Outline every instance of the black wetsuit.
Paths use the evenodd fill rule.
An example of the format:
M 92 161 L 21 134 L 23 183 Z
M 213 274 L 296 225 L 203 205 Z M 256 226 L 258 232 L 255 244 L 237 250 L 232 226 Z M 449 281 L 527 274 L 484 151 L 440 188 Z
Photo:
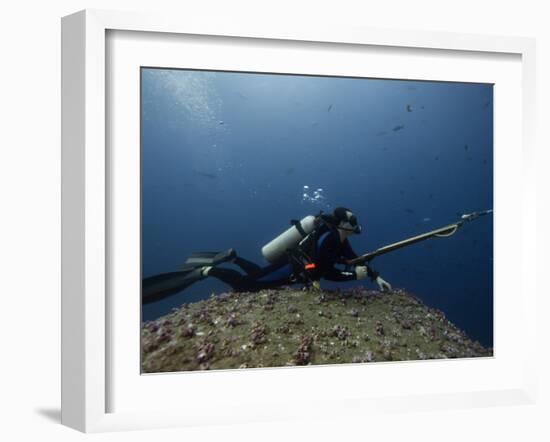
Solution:
M 332 229 L 321 235 L 318 241 L 318 247 L 316 255 L 317 279 L 324 279 L 334 281 L 348 281 L 357 279 L 356 272 L 352 270 L 348 271 L 343 271 L 334 266 L 337 264 L 345 264 L 345 261 L 357 258 L 357 254 L 353 250 L 347 238 L 341 241 L 337 230 Z M 374 280 L 379 274 L 373 270 L 367 265 L 367 275 Z
M 208 276 L 213 276 L 223 281 L 238 291 L 257 291 L 262 289 L 278 287 L 295 283 L 304 283 L 308 280 L 294 280 L 293 275 L 293 269 L 291 265 L 285 262 L 281 264 L 261 267 L 238 256 L 233 262 L 246 272 L 244 275 L 236 270 L 219 267 L 214 267 L 209 271 Z M 324 279 L 334 281 L 348 281 L 357 279 L 357 273 L 352 270 L 342 270 L 334 266 L 338 264 L 342 264 L 346 261 L 357 257 L 348 240 L 341 241 L 337 230 L 331 228 L 318 238 L 316 246 L 315 269 L 309 273 L 310 280 Z M 367 266 L 367 274 L 372 280 L 379 274 Z
M 342 270 L 334 266 L 338 264 L 344 264 L 346 260 L 352 259 L 357 257 L 348 240 L 341 241 L 337 230 L 329 229 L 317 238 L 315 246 L 315 268 L 309 272 L 307 279 L 296 278 L 293 266 L 287 262 L 261 267 L 254 263 L 238 256 L 231 261 L 243 270 L 244 274 L 236 270 L 219 266 L 214 266 L 209 270 L 208 275 L 217 278 L 230 286 L 237 291 L 247 291 L 251 292 L 288 285 L 322 279 L 334 281 L 348 281 L 357 279 L 356 271 L 350 270 Z M 202 269 L 198 268 L 191 272 L 176 272 L 154 276 L 143 281 L 143 303 L 153 302 L 181 291 L 195 282 L 203 278 L 200 273 Z M 374 280 L 378 274 L 367 266 L 367 275 Z

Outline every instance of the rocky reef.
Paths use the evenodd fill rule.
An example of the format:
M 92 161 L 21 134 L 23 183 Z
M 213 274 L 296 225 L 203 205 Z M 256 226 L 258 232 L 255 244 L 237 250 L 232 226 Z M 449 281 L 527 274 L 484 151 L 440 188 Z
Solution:
M 468 338 L 465 333 L 448 321 L 442 312 L 427 306 L 413 295 L 401 290 L 385 293 L 359 288 L 332 291 L 300 290 L 286 288 L 252 293 L 224 293 L 203 301 L 183 305 L 157 320 L 143 323 L 141 333 L 142 373 L 152 373 L 197 370 L 292 366 L 297 365 L 354 363 L 455 358 L 492 357 L 492 350 Z

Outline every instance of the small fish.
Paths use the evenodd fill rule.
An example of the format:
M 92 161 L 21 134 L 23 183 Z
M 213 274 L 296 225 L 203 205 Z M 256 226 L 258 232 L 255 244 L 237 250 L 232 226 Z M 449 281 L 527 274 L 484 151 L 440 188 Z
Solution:
M 395 132 L 396 132 L 403 129 L 404 127 L 404 125 L 399 125 L 395 126 L 392 130 Z
M 433 194 L 430 193 L 428 197 L 430 199 L 434 198 L 433 197 Z
M 407 112 L 412 112 L 412 106 L 409 104 L 407 104 L 406 108 Z
M 436 156 L 435 159 L 437 162 L 439 160 L 439 156 Z
M 466 143 L 464 146 L 464 150 L 467 151 L 469 147 Z
M 333 106 L 331 103 L 328 107 L 327 112 L 330 112 Z
M 219 123 L 219 125 L 224 125 L 225 124 L 224 121 L 220 120 Z
M 421 221 L 426 222 L 430 222 L 431 220 L 431 218 L 430 217 L 426 217 Z

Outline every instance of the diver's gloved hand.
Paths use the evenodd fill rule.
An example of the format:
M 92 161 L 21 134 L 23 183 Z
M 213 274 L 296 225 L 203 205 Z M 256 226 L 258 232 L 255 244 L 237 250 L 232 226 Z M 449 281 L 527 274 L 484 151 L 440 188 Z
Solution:
M 382 278 L 379 276 L 377 276 L 376 279 L 376 283 L 377 283 L 380 290 L 381 291 L 391 291 L 392 288 L 390 284 Z
M 365 266 L 357 266 L 354 268 L 356 275 L 356 279 L 359 280 L 365 279 L 368 275 L 368 268 Z

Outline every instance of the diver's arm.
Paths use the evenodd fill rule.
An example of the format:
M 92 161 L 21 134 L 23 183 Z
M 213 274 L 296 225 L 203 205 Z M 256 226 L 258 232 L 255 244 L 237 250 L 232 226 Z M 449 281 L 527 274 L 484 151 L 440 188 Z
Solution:
M 356 279 L 360 280 L 368 277 L 372 281 L 376 280 L 379 276 L 379 273 L 374 270 L 367 265 L 363 265 L 359 266 L 355 266 L 355 272 L 357 276 Z
M 344 271 L 335 267 L 334 264 L 338 259 L 340 254 L 342 253 L 338 243 L 339 241 L 338 237 L 334 234 L 333 235 L 329 235 L 324 239 L 319 248 L 317 259 L 320 275 L 324 279 L 332 281 L 349 281 L 357 279 L 356 273 L 353 271 Z
M 378 272 L 371 269 L 367 266 L 356 266 L 355 271 L 357 275 L 357 279 L 363 279 L 370 276 L 371 281 L 375 281 L 381 291 L 391 291 L 392 288 L 390 284 L 381 277 L 379 276 Z
M 348 239 L 345 239 L 342 245 L 342 257 L 348 260 L 354 259 L 358 257 L 358 255 L 354 252 Z
M 327 280 L 339 282 L 357 280 L 357 275 L 355 271 L 342 271 L 334 267 L 327 269 L 323 272 L 322 277 Z
M 365 266 L 367 269 L 367 275 L 371 280 L 372 281 L 379 277 L 379 272 L 378 272 L 373 269 L 367 264 Z
M 342 253 L 343 263 L 345 263 L 349 260 L 355 259 L 359 256 L 354 252 L 348 239 L 345 239 L 342 245 Z M 380 275 L 375 271 L 366 263 L 359 267 L 361 267 L 360 273 L 356 279 L 364 279 L 365 277 L 369 277 L 373 281 Z M 361 274 L 362 271 L 366 271 L 365 275 Z

